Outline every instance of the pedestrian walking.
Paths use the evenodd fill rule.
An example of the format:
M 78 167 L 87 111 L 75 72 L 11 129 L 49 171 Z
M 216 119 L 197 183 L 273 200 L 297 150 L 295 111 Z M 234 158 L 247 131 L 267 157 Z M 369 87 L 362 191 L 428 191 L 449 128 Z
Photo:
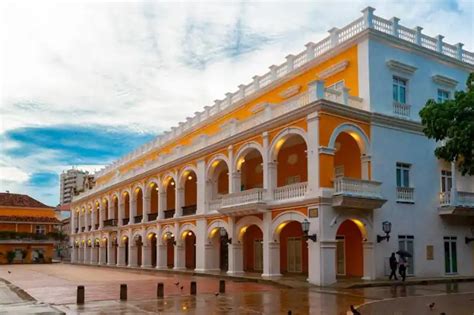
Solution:
M 399 274 L 402 279 L 402 281 L 405 281 L 406 276 L 406 272 L 407 264 L 404 258 L 400 258 L 399 265 Z
M 389 280 L 392 280 L 393 277 L 395 280 L 399 280 L 398 279 L 396 275 L 396 273 L 398 266 L 398 262 L 396 258 L 395 253 L 392 253 L 390 258 L 389 261 L 391 272 L 389 278 Z

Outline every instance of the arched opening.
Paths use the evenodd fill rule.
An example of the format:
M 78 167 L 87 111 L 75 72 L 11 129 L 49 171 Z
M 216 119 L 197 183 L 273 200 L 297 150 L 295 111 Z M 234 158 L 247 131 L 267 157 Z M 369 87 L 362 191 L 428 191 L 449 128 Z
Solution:
M 148 217 L 148 221 L 152 221 L 156 220 L 158 216 L 159 194 L 159 189 L 158 185 L 154 182 L 152 182 L 149 186 L 150 192 L 149 190 L 150 198 L 150 204 Z
M 135 196 L 136 212 L 134 218 L 134 223 L 141 223 L 143 218 L 143 192 L 141 188 L 136 188 L 135 191 Z
M 118 196 L 114 194 L 112 202 L 113 204 L 113 219 L 117 220 L 118 223 L 119 213 L 119 203 Z
M 227 163 L 223 160 L 215 160 L 211 165 L 210 171 L 208 177 L 210 181 L 210 191 L 209 195 L 211 200 L 219 199 L 224 195 L 229 194 L 229 169 Z
M 344 220 L 339 227 L 336 234 L 336 275 L 339 277 L 363 277 L 363 241 L 364 237 L 362 232 L 363 226 L 361 222 L 357 220 Z
M 130 196 L 128 192 L 127 191 L 123 193 L 124 215 L 123 218 L 123 225 L 126 225 L 130 223 Z
M 302 230 L 301 223 L 297 221 L 288 221 L 283 223 L 278 226 L 280 243 L 280 273 L 284 274 L 293 273 L 308 274 L 308 245 Z
M 292 134 L 285 138 L 281 138 L 276 144 L 277 180 L 277 187 L 280 187 L 300 183 L 307 182 L 307 148 L 305 140 L 302 136 L 296 134 Z
M 183 174 L 184 178 L 182 179 L 184 182 L 183 186 L 184 190 L 184 203 L 182 207 L 182 215 L 184 216 L 188 215 L 192 215 L 196 213 L 197 199 L 197 177 L 194 171 L 187 171 Z
M 243 245 L 243 268 L 245 272 L 263 272 L 263 234 L 260 228 L 256 225 L 249 225 L 251 226 L 243 227 L 241 230 Z
M 150 259 L 150 263 L 153 268 L 155 268 L 157 265 L 157 235 L 154 233 L 149 233 L 147 237 L 149 242 Z
M 103 217 L 103 221 L 105 221 L 111 219 L 111 216 L 109 214 L 109 203 L 107 198 L 105 198 L 102 200 L 102 204 L 103 210 L 102 208 L 103 214 L 102 212 Z
M 166 263 L 167 267 L 172 269 L 174 266 L 174 253 L 175 237 L 173 233 L 169 232 L 168 232 L 163 235 L 163 242 L 165 243 L 166 247 Z
M 108 264 L 110 263 L 109 259 L 109 255 L 108 250 L 109 250 L 108 245 L 108 240 L 105 236 L 102 241 L 102 247 L 103 255 L 102 262 L 106 264 Z
M 108 264 L 115 265 L 117 265 L 118 261 L 118 242 L 116 234 L 115 233 L 112 237 L 111 235 L 111 251 L 110 260 L 108 257 Z
M 135 249 L 136 261 L 136 265 L 140 267 L 143 263 L 142 251 L 143 241 L 141 235 L 136 235 L 134 240 L 135 242 Z
M 361 168 L 361 151 L 357 139 L 360 136 L 356 133 L 352 134 L 344 132 L 341 132 L 337 137 L 334 145 L 335 149 L 334 162 L 334 172 L 335 178 L 344 177 L 348 177 L 358 179 L 362 179 Z
M 185 252 L 185 268 L 188 269 L 195 269 L 196 265 L 196 238 L 195 234 L 191 231 L 187 230 L 189 231 L 184 231 L 182 236 L 184 240 Z
M 124 247 L 124 264 L 127 265 L 129 264 L 129 240 L 127 236 L 124 236 L 122 239 L 122 243 Z
M 100 204 L 98 200 L 95 204 L 95 209 L 94 213 L 95 217 L 94 218 L 94 222 L 95 226 L 93 228 L 97 230 L 99 228 L 100 218 Z
M 252 148 L 242 154 L 237 161 L 237 168 L 240 172 L 240 190 L 243 191 L 255 188 L 263 188 L 263 159 L 260 153 L 257 149 Z
M 176 184 L 173 178 L 170 177 L 165 180 L 164 186 L 166 191 L 166 209 L 164 212 L 164 218 L 173 218 L 173 217 L 175 213 Z

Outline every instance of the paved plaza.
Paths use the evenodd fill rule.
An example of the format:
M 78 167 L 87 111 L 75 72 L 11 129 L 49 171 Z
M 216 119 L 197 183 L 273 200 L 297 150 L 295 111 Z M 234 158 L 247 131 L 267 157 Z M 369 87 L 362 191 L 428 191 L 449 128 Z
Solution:
M 38 312 L 77 314 L 141 314 L 152 313 L 181 314 L 288 314 L 288 310 L 295 314 L 348 314 L 350 305 L 360 306 L 361 314 L 439 314 L 444 311 L 448 314 L 471 314 L 474 309 L 474 283 L 423 285 L 400 285 L 352 289 L 308 287 L 293 280 L 293 288 L 281 285 L 236 279 L 226 279 L 226 294 L 217 294 L 219 278 L 160 272 L 155 272 L 62 264 L 50 265 L 14 265 L 0 267 L 0 278 L 4 279 L 0 287 L 0 314 L 24 314 Z M 75 304 L 77 285 L 85 285 L 86 303 L 82 307 Z M 128 302 L 119 302 L 119 288 L 122 283 L 128 284 Z M 165 299 L 156 299 L 156 287 L 158 282 L 164 283 Z M 190 281 L 197 281 L 198 293 L 195 297 L 190 295 Z M 431 311 L 428 305 L 434 302 L 435 305 Z

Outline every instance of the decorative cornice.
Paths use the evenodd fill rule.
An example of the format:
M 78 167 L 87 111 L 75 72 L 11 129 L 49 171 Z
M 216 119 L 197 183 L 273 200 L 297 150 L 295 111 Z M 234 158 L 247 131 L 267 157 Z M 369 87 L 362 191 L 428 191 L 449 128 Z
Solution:
M 294 85 L 290 87 L 279 93 L 280 94 L 278 95 L 284 99 L 288 98 L 295 95 L 300 91 L 301 87 L 301 85 Z
M 396 60 L 391 59 L 386 62 L 387 65 L 391 70 L 400 72 L 402 73 L 411 75 L 412 74 L 417 70 L 417 67 L 412 66 L 401 62 Z
M 345 70 L 348 66 L 350 61 L 344 60 L 323 70 L 317 74 L 317 77 L 320 79 L 325 79 L 334 75 Z
M 454 88 L 457 86 L 458 82 L 457 80 L 441 75 L 433 75 L 432 78 L 433 81 L 438 84 L 443 85 L 450 88 Z

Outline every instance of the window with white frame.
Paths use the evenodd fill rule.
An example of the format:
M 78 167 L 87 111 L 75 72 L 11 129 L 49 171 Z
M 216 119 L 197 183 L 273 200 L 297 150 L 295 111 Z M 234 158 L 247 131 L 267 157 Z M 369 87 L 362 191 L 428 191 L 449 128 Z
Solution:
M 43 225 L 36 225 L 35 228 L 35 233 L 38 234 L 43 234 L 41 235 L 45 234 L 46 230 L 45 226 Z
M 398 103 L 405 104 L 406 104 L 407 100 L 406 98 L 407 96 L 407 80 L 394 76 L 393 79 L 393 101 Z
M 340 80 L 342 81 L 339 81 L 333 84 L 328 86 L 327 88 L 330 89 L 339 91 L 343 91 L 342 90 L 344 86 L 344 80 Z
M 442 170 L 441 173 L 441 192 L 450 192 L 452 187 L 452 175 L 451 171 L 446 170 Z
M 411 165 L 406 163 L 402 163 L 398 162 L 397 164 L 396 162 L 396 181 L 397 187 L 410 187 L 410 173 Z
M 445 101 L 450 99 L 450 92 L 442 89 L 438 89 L 437 92 L 437 102 L 440 103 L 444 102 Z

